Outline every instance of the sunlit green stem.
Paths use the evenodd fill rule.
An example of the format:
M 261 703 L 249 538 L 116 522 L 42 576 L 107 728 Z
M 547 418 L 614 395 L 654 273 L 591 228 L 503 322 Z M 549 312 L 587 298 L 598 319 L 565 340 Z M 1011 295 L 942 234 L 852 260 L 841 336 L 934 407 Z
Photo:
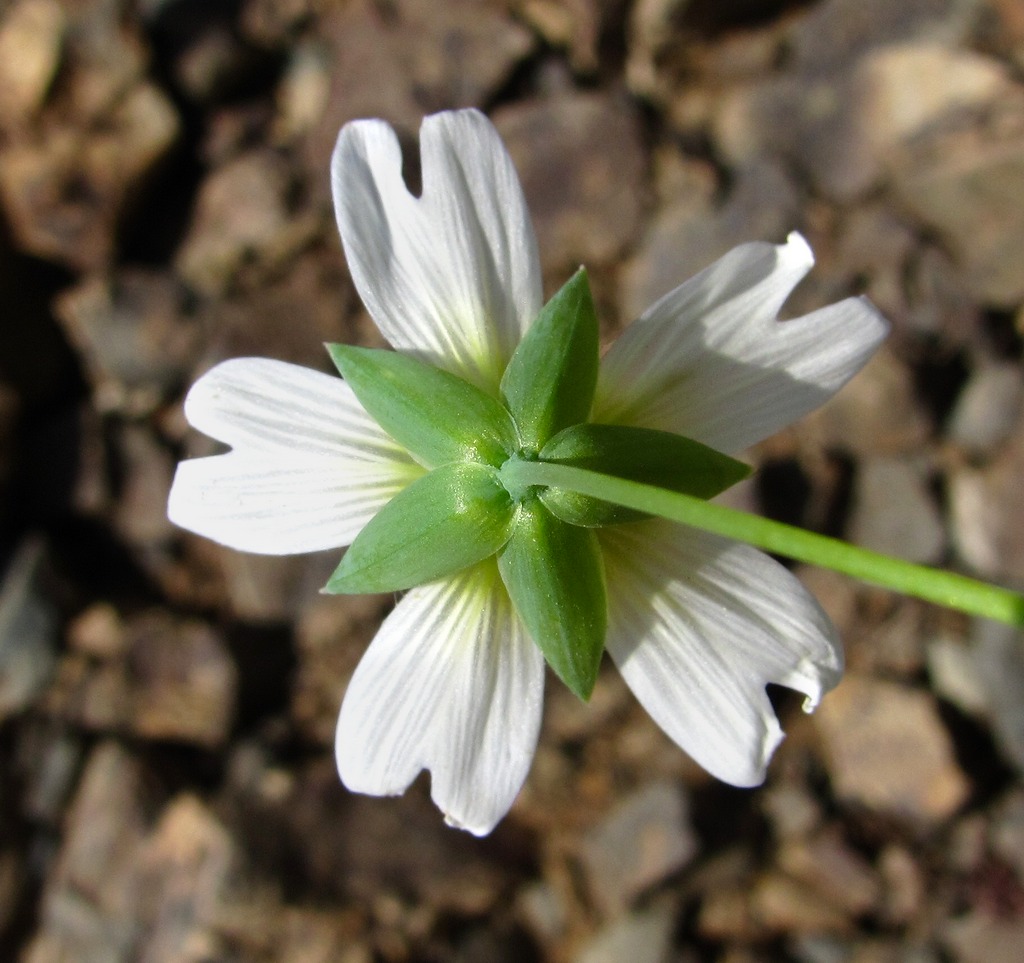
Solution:
M 883 587 L 961 611 L 1024 627 L 1024 596 L 1013 591 L 948 572 L 906 562 L 795 527 L 685 495 L 583 469 L 543 462 L 529 462 L 512 459 L 501 470 L 502 479 L 519 486 L 538 485 L 562 488 L 744 542 L 782 556 L 828 568 Z

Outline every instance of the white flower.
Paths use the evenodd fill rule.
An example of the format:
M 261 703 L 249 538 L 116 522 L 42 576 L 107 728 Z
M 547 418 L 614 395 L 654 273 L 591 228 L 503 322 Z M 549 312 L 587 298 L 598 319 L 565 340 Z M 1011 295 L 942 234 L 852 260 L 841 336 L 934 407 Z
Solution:
M 599 529 L 609 591 L 606 648 L 639 700 L 671 738 L 714 775 L 739 787 L 759 784 L 782 733 L 766 694 L 767 682 L 805 692 L 808 711 L 839 679 L 843 661 L 834 630 L 817 603 L 787 570 L 757 550 L 659 519 Z M 533 231 L 514 168 L 490 122 L 479 112 L 469 110 L 428 116 L 421 129 L 423 196 L 414 198 L 403 183 L 400 147 L 392 129 L 380 121 L 355 121 L 341 131 L 331 166 L 337 218 L 353 281 L 374 320 L 393 347 L 460 376 L 492 395 L 518 342 L 542 306 L 541 276 Z M 545 662 L 517 617 L 492 558 L 448 578 L 411 589 L 387 617 L 352 678 L 340 712 L 335 749 L 341 778 L 351 790 L 381 795 L 402 793 L 422 769 L 431 770 L 433 798 L 451 824 L 485 835 L 508 811 L 525 779 L 537 743 Z M 886 334 L 886 324 L 866 301 L 852 298 L 792 321 L 777 322 L 780 306 L 813 263 L 806 241 L 794 233 L 784 245 L 745 243 L 663 298 L 625 331 L 602 360 L 592 420 L 673 431 L 725 452 L 739 451 L 808 413 L 833 394 L 862 366 Z M 425 471 L 364 412 L 349 387 L 338 378 L 272 360 L 240 359 L 219 364 L 192 387 L 184 406 L 190 424 L 232 447 L 230 453 L 181 463 L 170 494 L 169 515 L 175 523 L 233 548 L 273 555 L 346 546 L 384 503 Z

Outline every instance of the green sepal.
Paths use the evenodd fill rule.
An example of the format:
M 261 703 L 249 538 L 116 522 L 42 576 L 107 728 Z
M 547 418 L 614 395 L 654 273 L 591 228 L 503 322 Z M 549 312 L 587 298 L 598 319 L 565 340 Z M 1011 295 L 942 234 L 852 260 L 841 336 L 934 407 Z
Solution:
M 569 427 L 550 440 L 540 453 L 540 460 L 594 471 L 705 499 L 713 497 L 749 475 L 752 470 L 749 466 L 700 443 L 679 435 L 651 429 L 601 424 L 583 424 Z M 545 506 L 560 519 L 574 525 L 596 527 L 649 517 L 642 513 L 570 491 L 548 487 L 539 494 Z
M 601 660 L 607 625 L 607 605 L 602 554 L 594 531 L 569 525 L 554 517 L 535 498 L 521 503 L 513 534 L 498 558 L 500 574 L 518 615 L 554 672 L 580 699 L 587 700 L 593 690 Z
M 543 308 L 519 344 L 506 369 L 501 382 L 501 394 L 519 430 L 521 440 L 528 449 L 538 450 L 556 433 L 565 427 L 585 421 L 589 415 L 596 387 L 599 359 L 599 326 L 585 270 L 581 268 Z
M 497 553 L 509 538 L 515 517 L 515 506 L 492 468 L 478 463 L 466 462 L 441 466 L 413 482 L 387 503 L 360 532 L 323 590 L 333 594 L 376 593 L 406 589 L 452 574 Z
M 456 461 L 475 461 L 499 467 L 517 445 L 516 429 L 508 413 L 498 401 L 457 376 L 398 352 L 328 343 L 327 348 L 336 366 L 363 406 L 382 428 L 428 469 Z

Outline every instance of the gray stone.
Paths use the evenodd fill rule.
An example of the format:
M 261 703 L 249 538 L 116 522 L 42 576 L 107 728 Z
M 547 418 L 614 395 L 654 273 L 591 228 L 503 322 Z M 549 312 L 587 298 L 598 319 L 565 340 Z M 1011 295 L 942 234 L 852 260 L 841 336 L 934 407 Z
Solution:
M 959 554 L 976 571 L 989 578 L 1024 582 L 1024 527 L 1019 509 L 1020 499 L 1020 480 L 1024 470 L 1024 427 L 1019 425 L 1013 435 L 988 463 L 977 467 L 966 465 L 955 468 L 949 477 L 949 504 L 952 536 Z
M 1024 791 L 1017 787 L 998 802 L 992 815 L 992 822 L 989 830 L 991 847 L 994 853 L 1014 869 L 1019 884 L 1024 885 Z
M 1016 424 L 1024 415 L 1024 373 L 1019 365 L 1010 363 L 990 363 L 979 366 L 972 374 L 960 393 L 947 425 L 947 435 L 955 442 L 973 455 L 991 455 L 1011 434 Z
M 96 395 L 95 403 L 101 411 L 120 410 L 134 414 L 145 414 L 157 406 L 171 389 L 183 383 L 195 362 L 200 335 L 194 320 L 188 314 L 182 285 L 165 273 L 141 269 L 124 269 L 110 277 L 92 276 L 58 297 L 55 307 L 58 318 L 86 361 Z
M 1019 629 L 989 620 L 977 619 L 972 624 L 971 643 L 976 669 L 986 690 L 988 712 L 994 736 L 1005 758 L 1018 770 L 1024 772 L 1024 637 Z
M 892 163 L 892 186 L 899 203 L 942 237 L 952 253 L 964 283 L 975 296 L 986 304 L 1007 308 L 1015 307 L 1024 297 L 1024 279 L 1015 254 L 1024 242 L 1024 91 L 1015 87 L 995 105 L 957 118 L 956 122 L 921 133 Z
M 933 43 L 916 42 L 896 45 L 890 42 L 848 62 L 844 54 L 831 58 L 824 72 L 792 71 L 764 82 L 760 77 L 725 94 L 713 116 L 714 137 L 733 161 L 744 161 L 768 152 L 785 154 L 807 169 L 822 191 L 842 203 L 863 196 L 880 183 L 898 155 L 898 148 L 916 136 L 968 108 L 986 108 L 1014 92 L 1007 74 L 996 61 L 973 53 L 952 51 Z
M 643 892 L 689 864 L 698 851 L 698 841 L 689 824 L 687 800 L 680 786 L 667 782 L 656 782 L 639 789 L 626 798 L 596 826 L 583 839 L 581 854 L 590 886 L 598 903 L 610 914 L 624 910 Z
M 11 559 L 0 586 L 0 721 L 31 706 L 52 676 L 56 658 L 58 615 L 55 605 L 43 591 L 39 578 L 45 555 L 43 542 L 32 540 L 23 543 Z
M 979 669 L 975 652 L 960 639 L 940 634 L 928 640 L 927 649 L 927 664 L 931 688 L 939 696 L 969 715 L 984 715 L 988 708 L 988 696 L 984 679 Z
M 865 459 L 859 464 L 856 477 L 855 500 L 849 531 L 852 542 L 869 549 L 915 562 L 933 564 L 942 559 L 945 541 L 943 525 L 937 506 L 927 487 L 927 481 L 920 467 L 906 460 L 885 457 Z
M 945 44 L 952 44 L 966 37 L 979 4 L 977 0 L 906 0 L 898 5 L 882 0 L 825 0 L 810 9 L 807 15 L 794 23 L 791 40 L 794 66 L 807 72 L 825 72 L 833 70 L 836 64 L 853 62 L 872 49 L 907 40 L 930 41 Z

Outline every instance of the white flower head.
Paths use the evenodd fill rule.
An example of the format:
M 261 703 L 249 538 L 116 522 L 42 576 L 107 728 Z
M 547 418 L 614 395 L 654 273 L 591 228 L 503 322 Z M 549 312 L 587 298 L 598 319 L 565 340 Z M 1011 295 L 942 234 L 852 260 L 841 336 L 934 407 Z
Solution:
M 181 463 L 170 494 L 169 515 L 176 524 L 236 549 L 274 555 L 348 546 L 381 511 L 414 490 L 461 491 L 467 476 L 483 498 L 512 505 L 481 537 L 489 547 L 453 573 L 416 581 L 387 617 L 353 675 L 340 712 L 335 752 L 342 782 L 355 792 L 401 794 L 423 768 L 431 772 L 432 796 L 449 823 L 482 836 L 508 812 L 528 773 L 540 726 L 545 660 L 508 575 L 534 561 L 513 534 L 528 515 L 518 494 L 503 491 L 495 460 L 452 465 L 411 453 L 368 414 L 349 382 L 271 359 L 235 359 L 212 368 L 189 392 L 184 409 L 191 425 L 232 447 L 229 453 Z M 843 660 L 833 627 L 816 602 L 785 568 L 755 549 L 663 520 L 648 519 L 587 529 L 556 522 L 594 544 L 605 595 L 596 603 L 604 645 L 633 692 L 665 732 L 712 774 L 739 787 L 759 784 L 782 733 L 765 691 L 769 682 L 803 691 L 808 712 L 839 679 Z M 492 124 L 474 109 L 426 117 L 421 130 L 422 196 L 413 197 L 403 181 L 401 150 L 392 128 L 377 120 L 350 122 L 340 133 L 331 168 L 337 220 L 353 280 L 375 323 L 398 353 L 460 378 L 484 407 L 507 404 L 502 382 L 514 353 L 542 312 L 541 276 L 534 233 L 514 168 Z M 724 453 L 735 453 L 795 421 L 828 399 L 866 362 L 888 329 L 865 299 L 849 299 L 794 320 L 778 322 L 779 308 L 814 262 L 806 241 L 793 233 L 783 246 L 755 242 L 740 246 L 666 296 L 630 325 L 606 353 L 588 397 L 589 423 L 674 433 Z

